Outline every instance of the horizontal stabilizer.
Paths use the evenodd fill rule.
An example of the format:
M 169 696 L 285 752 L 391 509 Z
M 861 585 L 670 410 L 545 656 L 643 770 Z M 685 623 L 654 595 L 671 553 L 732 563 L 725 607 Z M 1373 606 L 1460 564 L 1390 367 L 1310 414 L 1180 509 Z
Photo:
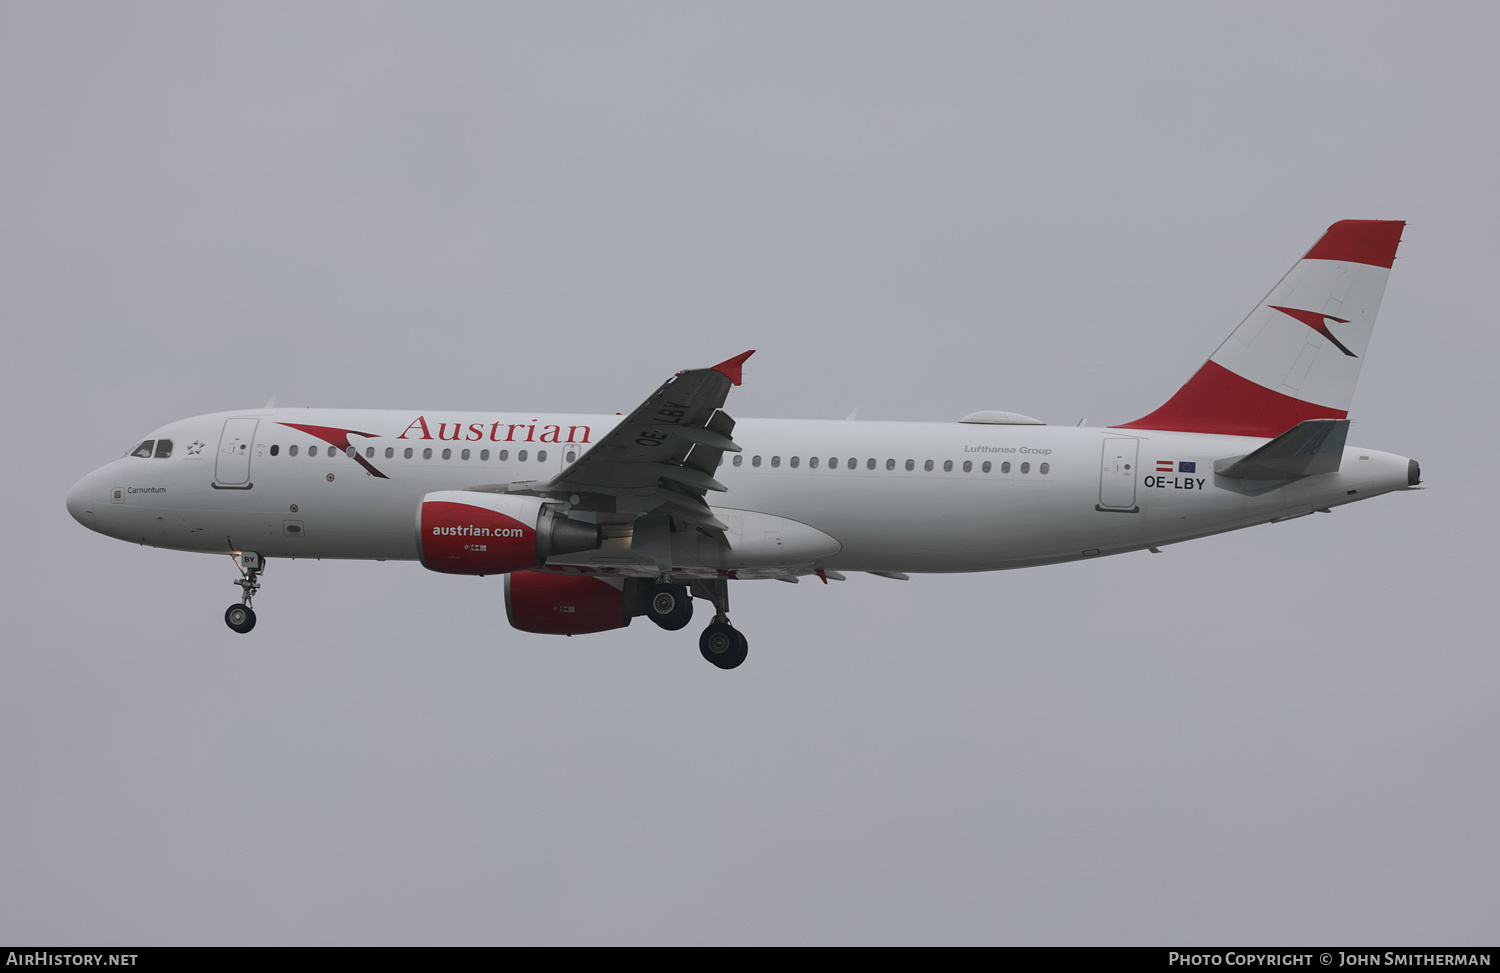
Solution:
M 1301 423 L 1247 455 L 1217 460 L 1214 465 L 1216 475 L 1243 479 L 1264 480 L 1289 479 L 1339 471 L 1349 425 L 1348 419 L 1312 419 Z

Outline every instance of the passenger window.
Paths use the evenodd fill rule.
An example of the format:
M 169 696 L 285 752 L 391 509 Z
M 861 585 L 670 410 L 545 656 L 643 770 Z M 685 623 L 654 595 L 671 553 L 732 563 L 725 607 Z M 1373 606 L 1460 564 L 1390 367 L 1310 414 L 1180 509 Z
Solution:
M 172 440 L 168 439 L 162 439 L 157 441 L 155 452 L 155 458 L 169 458 L 172 452 L 173 444 Z
M 934 461 L 929 459 L 924 464 L 924 470 L 931 472 L 934 468 Z
M 528 451 L 526 450 L 519 450 L 517 454 L 517 460 L 523 462 L 527 459 Z
M 413 458 L 414 452 L 411 447 L 407 447 L 404 451 L 404 458 L 409 460 Z
M 797 455 L 790 458 L 789 463 L 790 467 L 795 468 L 799 466 L 800 459 Z
M 351 459 L 354 459 L 358 454 L 357 448 L 350 446 L 345 452 L 346 456 Z
M 1039 474 L 1045 475 L 1049 473 L 1050 467 L 1049 463 L 1044 462 L 1039 465 Z
M 915 468 L 915 463 L 913 459 L 908 459 L 905 463 L 905 471 L 913 471 Z
M 433 452 L 431 448 L 424 448 L 422 455 L 423 460 L 429 460 L 432 458 Z
M 1020 472 L 1023 474 L 1028 474 L 1030 471 L 1030 466 L 1029 462 L 1023 462 L 1020 467 Z
M 565 455 L 565 462 L 571 463 L 576 460 L 576 452 L 570 449 Z
M 876 460 L 873 458 L 869 458 L 867 461 L 866 468 L 872 471 L 876 469 Z
M 130 454 L 132 457 L 141 458 L 151 458 L 155 442 L 154 440 L 146 440 L 136 447 Z
M 298 455 L 299 447 L 296 445 L 290 445 L 288 451 L 289 457 L 295 457 Z
M 815 469 L 819 466 L 819 458 L 815 456 L 809 458 L 809 467 Z M 796 464 L 796 460 L 794 457 L 793 463 L 794 467 Z
M 990 461 L 984 461 L 981 468 L 983 473 L 990 473 L 992 470 L 992 465 Z
M 479 459 L 482 461 L 488 461 L 490 454 L 488 449 L 480 450 Z
M 386 447 L 384 454 L 385 459 L 392 459 L 394 456 L 394 447 Z
M 743 464 L 743 456 L 740 454 L 736 454 L 733 459 L 733 464 L 736 468 Z
M 780 459 L 779 454 L 771 458 L 770 464 L 772 468 L 777 468 L 780 464 Z
M 828 464 L 830 469 L 837 469 L 839 466 L 839 460 L 835 457 L 831 457 Z
M 497 461 L 507 461 L 509 456 L 508 450 L 500 450 L 497 454 Z
M 537 453 L 537 462 L 545 462 L 547 458 L 547 451 L 543 450 L 539 450 Z
M 1001 463 L 1001 472 L 1007 474 L 1011 472 L 1011 464 L 1008 460 Z
M 318 447 L 315 445 L 309 447 L 308 452 L 308 456 L 313 457 L 318 456 Z
M 953 462 L 950 460 L 944 461 L 943 468 L 944 472 L 951 472 L 953 468 Z
M 279 444 L 273 444 L 270 448 L 270 455 L 274 457 L 279 454 Z
M 971 461 L 965 461 L 962 468 L 963 472 L 967 473 L 972 472 L 972 467 L 973 465 Z
M 373 458 L 375 454 L 375 448 L 372 446 L 366 448 L 366 454 L 365 454 L 367 458 Z
M 463 449 L 460 455 L 460 459 L 466 461 L 470 459 L 471 453 L 469 449 Z
M 888 458 L 886 462 L 885 468 L 889 471 L 895 470 L 896 463 L 893 458 Z
M 761 464 L 761 455 L 756 455 L 752 457 L 751 466 L 758 468 Z
M 447 460 L 451 459 L 452 455 L 452 451 L 448 448 L 444 448 L 441 455 L 442 459 Z

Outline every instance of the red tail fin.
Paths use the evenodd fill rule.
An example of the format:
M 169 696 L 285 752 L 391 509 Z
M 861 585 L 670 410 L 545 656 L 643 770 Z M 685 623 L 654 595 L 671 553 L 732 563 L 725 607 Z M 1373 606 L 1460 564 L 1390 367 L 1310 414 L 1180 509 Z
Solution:
M 1116 427 L 1227 434 L 1271 438 L 1310 418 L 1346 418 L 1404 221 L 1347 221 L 1336 222 L 1232 333 L 1199 370 L 1169 401 L 1147 416 Z

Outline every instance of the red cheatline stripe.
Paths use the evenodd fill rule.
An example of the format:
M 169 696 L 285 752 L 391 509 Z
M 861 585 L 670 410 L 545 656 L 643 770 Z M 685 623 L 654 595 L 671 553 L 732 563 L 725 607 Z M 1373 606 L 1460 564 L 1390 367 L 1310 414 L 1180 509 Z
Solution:
M 1146 429 L 1274 438 L 1303 420 L 1320 418 L 1346 419 L 1348 412 L 1294 398 L 1252 382 L 1210 360 L 1166 403 L 1149 415 L 1113 428 Z
M 1345 220 L 1331 225 L 1325 234 L 1303 259 L 1320 259 L 1353 262 L 1388 268 L 1392 266 L 1405 222 L 1401 221 Z

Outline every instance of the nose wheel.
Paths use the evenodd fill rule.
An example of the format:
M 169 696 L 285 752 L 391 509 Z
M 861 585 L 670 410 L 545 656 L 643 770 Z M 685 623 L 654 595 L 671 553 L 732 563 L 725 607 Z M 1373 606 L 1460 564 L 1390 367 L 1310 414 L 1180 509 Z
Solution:
M 257 620 L 251 604 L 254 595 L 260 588 L 259 577 L 265 566 L 264 559 L 254 552 L 242 552 L 234 558 L 236 565 L 243 576 L 232 583 L 242 588 L 241 603 L 229 605 L 224 614 L 225 623 L 231 630 L 239 634 L 246 634 L 254 628 Z
M 241 605 L 235 604 L 226 609 L 224 617 L 226 623 L 230 629 L 237 633 L 242 634 L 248 633 L 255 626 L 256 618 L 255 612 L 247 605 Z

